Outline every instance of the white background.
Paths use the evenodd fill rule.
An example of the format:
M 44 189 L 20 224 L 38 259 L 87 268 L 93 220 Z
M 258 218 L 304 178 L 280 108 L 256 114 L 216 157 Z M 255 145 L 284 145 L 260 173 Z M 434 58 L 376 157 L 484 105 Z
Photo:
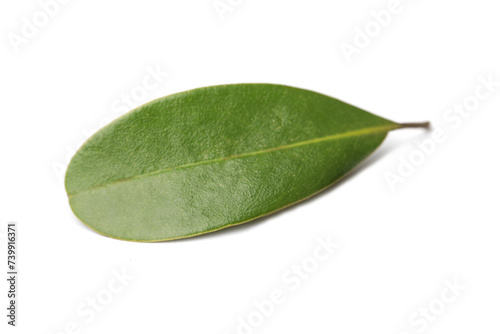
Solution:
M 348 62 L 341 50 L 342 42 L 353 44 L 357 31 L 374 20 L 370 13 L 388 8 L 390 1 L 252 0 L 232 1 L 232 10 L 219 17 L 212 0 L 173 1 L 131 0 L 97 1 L 68 1 L 36 33 L 15 48 L 11 36 L 21 36 L 26 17 L 30 22 L 42 8 L 36 0 L 4 1 L 0 4 L 1 56 L 0 68 L 1 232 L 5 238 L 6 222 L 17 221 L 19 226 L 19 308 L 18 328 L 6 326 L 7 285 L 1 279 L 1 332 L 16 333 L 238 333 L 239 317 L 245 320 L 257 310 L 253 302 L 268 299 L 274 288 L 284 292 L 287 299 L 259 324 L 239 333 L 492 333 L 500 331 L 500 256 L 498 200 L 498 158 L 500 86 L 458 125 L 444 120 L 447 110 L 473 96 L 482 76 L 500 81 L 499 3 L 489 0 L 459 1 L 401 0 L 400 12 Z M 386 180 L 387 172 L 397 173 L 401 158 L 418 157 L 418 143 L 432 137 L 432 131 L 410 130 L 392 133 L 377 153 L 340 184 L 307 202 L 263 220 L 205 236 L 180 241 L 148 244 L 119 241 L 100 236 L 80 223 L 70 210 L 59 170 L 87 136 L 118 115 L 113 106 L 124 95 L 138 90 L 150 67 L 169 73 L 155 89 L 148 90 L 143 102 L 172 93 L 208 85 L 248 82 L 269 82 L 301 87 L 333 96 L 397 122 L 430 121 L 447 136 L 393 191 Z M 340 247 L 313 270 L 296 291 L 282 279 L 293 264 L 310 263 L 318 238 L 338 240 Z M 439 301 L 447 280 L 466 286 L 450 304 Z M 120 292 L 110 294 L 108 284 L 113 283 L 113 271 L 123 271 L 133 277 Z M 77 309 L 89 310 L 87 299 L 111 297 L 101 312 L 84 316 Z M 417 314 L 432 305 L 437 314 L 429 321 Z M 0 262 L 5 273 L 6 252 L 3 238 Z M 419 326 L 409 321 L 419 319 Z

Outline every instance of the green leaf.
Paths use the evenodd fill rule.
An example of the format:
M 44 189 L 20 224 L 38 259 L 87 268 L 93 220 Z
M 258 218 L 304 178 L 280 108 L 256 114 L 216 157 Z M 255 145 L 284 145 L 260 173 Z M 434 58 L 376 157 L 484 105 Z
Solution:
M 333 184 L 363 160 L 381 144 L 389 131 L 404 127 L 426 126 L 426 124 L 397 124 L 330 97 L 302 89 L 278 85 L 262 84 L 240 84 L 201 88 L 164 97 L 143 105 L 114 121 L 95 134 L 79 149 L 68 166 L 65 182 L 71 208 L 80 220 L 101 234 L 118 239 L 138 241 L 161 241 L 194 236 L 239 224 L 264 216 L 303 200 Z

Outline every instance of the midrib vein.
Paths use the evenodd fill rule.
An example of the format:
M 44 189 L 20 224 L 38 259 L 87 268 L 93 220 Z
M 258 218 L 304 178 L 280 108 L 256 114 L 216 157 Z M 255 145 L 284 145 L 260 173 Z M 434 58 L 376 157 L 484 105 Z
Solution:
M 269 148 L 263 150 L 239 154 L 226 157 L 196 162 L 167 168 L 118 180 L 108 183 L 96 186 L 68 195 L 70 197 L 83 193 L 120 183 L 127 182 L 141 178 L 147 177 L 164 173 L 174 170 L 191 167 L 214 163 L 263 154 L 271 152 L 279 151 L 293 148 L 332 140 L 341 139 L 349 137 L 373 134 L 390 131 L 401 127 L 397 124 L 392 124 L 383 126 L 373 127 L 322 137 L 294 143 L 277 147 Z

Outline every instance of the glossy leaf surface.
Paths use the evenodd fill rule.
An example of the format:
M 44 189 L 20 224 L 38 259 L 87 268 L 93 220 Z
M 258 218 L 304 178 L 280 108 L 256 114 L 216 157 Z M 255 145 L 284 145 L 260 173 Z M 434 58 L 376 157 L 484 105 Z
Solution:
M 330 97 L 302 89 L 278 85 L 262 84 L 240 84 L 201 88 L 161 98 L 141 106 L 107 125 L 88 140 L 73 157 L 66 174 L 66 187 L 71 207 L 78 218 L 97 232 L 114 238 L 138 241 L 162 241 L 198 235 L 249 221 L 281 209 L 304 199 L 331 185 L 357 165 L 380 145 L 389 131 L 402 126 Z

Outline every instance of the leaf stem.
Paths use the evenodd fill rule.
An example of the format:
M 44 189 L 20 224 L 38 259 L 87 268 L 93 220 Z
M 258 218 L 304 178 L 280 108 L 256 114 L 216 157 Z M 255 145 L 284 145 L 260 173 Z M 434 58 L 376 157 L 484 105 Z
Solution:
M 426 128 L 426 129 L 430 128 L 430 122 L 418 122 L 416 123 L 403 123 L 399 124 L 400 127 L 398 128 Z

